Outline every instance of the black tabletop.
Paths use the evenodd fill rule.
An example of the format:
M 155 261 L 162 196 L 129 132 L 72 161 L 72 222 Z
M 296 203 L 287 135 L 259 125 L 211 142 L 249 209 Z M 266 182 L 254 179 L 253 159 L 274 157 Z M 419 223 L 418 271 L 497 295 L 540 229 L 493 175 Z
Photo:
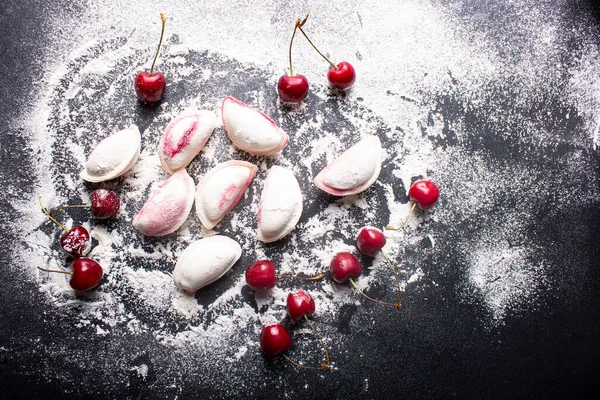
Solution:
M 600 71 L 600 8 L 592 1 L 430 1 L 430 7 L 456 23 L 457 36 L 467 31 L 484 38 L 492 50 L 509 61 L 493 66 L 504 79 L 481 82 L 475 94 L 449 69 L 450 89 L 427 93 L 417 100 L 405 97 L 390 81 L 389 101 L 417 102 L 430 113 L 416 123 L 422 136 L 442 156 L 431 175 L 443 192 L 430 217 L 418 219 L 405 235 L 398 261 L 405 270 L 418 273 L 419 279 L 405 285 L 401 312 L 356 297 L 315 322 L 325 332 L 335 368 L 331 371 L 300 370 L 280 360 L 265 359 L 251 340 L 239 360 L 225 362 L 192 346 L 168 344 L 156 332 L 189 333 L 186 318 L 160 318 L 135 300 L 135 296 L 109 281 L 101 289 L 109 298 L 114 287 L 127 308 L 147 329 L 128 329 L 126 320 L 104 331 L 78 317 L 77 307 L 62 308 L 43 287 L 44 280 L 29 270 L 27 251 L 33 253 L 30 232 L 23 232 L 24 205 L 39 195 L 33 164 L 40 160 L 30 144 L 30 124 L 22 118 L 42 102 L 51 108 L 46 123 L 53 139 L 51 156 L 56 164 L 54 186 L 61 197 L 72 198 L 93 185 L 70 187 L 59 173 L 69 165 L 61 155 L 68 151 L 67 139 L 84 115 L 80 97 L 67 93 L 69 80 L 79 79 L 83 64 L 65 60 L 67 74 L 51 89 L 50 100 L 41 99 L 50 82 L 47 65 L 59 65 L 66 49 L 53 46 L 71 32 L 54 24 L 74 20 L 85 11 L 83 3 L 39 1 L 0 5 L 2 44 L 0 75 L 3 125 L 1 132 L 2 225 L 0 261 L 0 388 L 7 398 L 45 397 L 122 398 L 238 398 L 587 398 L 597 390 L 600 355 L 598 313 L 600 302 L 600 162 L 594 143 L 600 109 L 598 78 Z M 391 149 L 406 134 L 369 106 L 358 91 L 349 96 L 330 92 L 325 86 L 315 85 L 300 116 L 332 115 L 324 129 L 352 130 L 360 119 L 379 136 L 391 155 L 384 163 L 380 180 L 392 183 L 397 204 L 408 203 L 406 183 L 394 175 L 404 148 Z M 231 94 L 249 103 L 257 102 L 289 131 L 302 130 L 304 125 L 277 101 L 270 68 L 250 65 L 210 49 L 189 51 L 181 58 L 197 70 L 224 70 L 231 73 L 213 76 L 205 97 Z M 150 127 L 162 108 L 145 106 L 130 97 L 115 104 L 98 97 L 97 106 L 89 106 L 103 124 L 110 120 L 124 123 L 131 114 L 142 132 Z M 533 88 L 519 71 L 527 57 L 538 57 L 547 48 L 558 64 Z M 383 188 L 375 185 L 365 199 L 382 207 L 376 210 L 353 209 L 351 217 L 384 226 L 390 213 Z M 550 42 L 527 36 L 515 23 L 546 15 L 556 29 Z M 310 188 L 301 225 L 340 200 Z M 207 308 L 252 260 L 247 256 L 234 273 L 196 297 Z M 188 92 L 204 90 L 201 83 L 189 81 L 171 85 L 164 104 L 184 101 Z M 117 31 L 112 37 L 99 38 L 96 49 L 79 57 L 95 57 L 120 48 L 125 34 Z M 117 96 L 129 92 L 125 64 L 111 83 Z M 352 244 L 352 232 L 326 234 L 314 245 L 326 248 L 328 241 L 340 240 Z M 278 260 L 296 244 L 287 241 L 267 247 L 265 252 Z M 392 280 L 369 288 L 373 296 L 394 297 Z M 249 289 L 243 289 L 238 300 L 260 309 Z M 69 120 L 60 114 L 61 106 L 81 113 Z M 318 360 L 320 348 L 294 354 Z M 148 266 L 131 255 L 120 259 L 140 267 Z M 53 227 L 44 223 L 35 230 L 51 236 Z M 305 189 L 310 185 L 310 171 L 298 180 Z M 276 11 L 265 11 L 275 16 L 267 24 L 280 24 Z M 167 45 L 176 46 L 181 39 L 170 37 Z M 342 141 L 351 140 L 353 134 L 341 133 Z M 258 189 L 251 189 L 250 200 L 258 196 Z M 96 138 L 82 145 L 90 149 Z M 253 252 L 252 240 L 243 243 Z M 322 169 L 325 160 L 312 167 Z M 110 270 L 117 280 L 119 270 Z

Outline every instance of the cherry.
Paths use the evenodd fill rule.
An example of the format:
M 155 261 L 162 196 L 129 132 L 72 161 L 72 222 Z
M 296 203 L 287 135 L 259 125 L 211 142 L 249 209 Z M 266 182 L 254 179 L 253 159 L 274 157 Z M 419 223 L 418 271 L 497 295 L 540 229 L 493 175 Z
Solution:
M 401 309 L 400 296 L 400 283 L 396 272 L 387 256 L 382 252 L 388 264 L 394 275 L 397 285 L 398 301 L 395 303 L 391 303 L 374 299 L 363 292 L 357 285 L 354 280 L 360 276 L 361 272 L 361 265 L 357 258 L 351 252 L 338 252 L 333 258 L 330 264 L 330 272 L 333 280 L 339 283 L 342 283 L 348 280 L 355 289 L 365 298 L 376 303 L 384 305 L 391 305 L 399 310 Z
M 272 357 L 287 351 L 292 347 L 292 342 L 291 337 L 287 329 L 282 324 L 275 324 L 264 327 L 260 335 L 260 343 L 261 349 L 266 356 Z
M 277 282 L 277 277 L 301 279 L 302 280 L 318 280 L 324 277 L 326 274 L 319 274 L 315 276 L 308 277 L 292 275 L 283 275 L 275 273 L 275 266 L 270 260 L 260 260 L 249 266 L 246 271 L 245 276 L 247 284 L 250 288 L 256 291 L 262 291 L 270 289 L 276 286 Z
M 386 239 L 382 231 L 376 228 L 372 227 L 364 227 L 360 229 L 360 230 L 356 238 L 357 246 L 359 250 L 364 254 L 374 257 L 379 253 L 386 243 Z
M 78 225 L 73 227 L 64 234 L 62 235 L 60 240 L 61 246 L 65 252 L 74 256 L 75 257 L 81 257 L 87 254 L 91 248 L 90 235 L 86 228 L 82 226 Z
M 346 90 L 353 86 L 356 79 L 355 71 L 353 67 L 350 63 L 344 61 L 337 64 L 336 68 L 330 68 L 328 72 L 328 79 L 330 83 L 331 87 L 342 90 Z
M 306 17 L 303 22 L 297 19 L 293 33 L 290 41 L 289 50 L 289 66 L 290 68 L 289 75 L 284 75 L 280 77 L 277 87 L 279 95 L 284 102 L 293 103 L 298 103 L 305 99 L 308 93 L 309 89 L 308 81 L 304 75 L 293 75 L 292 58 L 292 47 L 296 31 L 300 27 L 306 22 Z
M 304 75 L 284 75 L 279 78 L 277 89 L 280 96 L 283 101 L 289 103 L 298 103 L 305 99 L 308 93 L 309 89 L 308 81 Z
M 312 296 L 307 292 L 301 289 L 291 292 L 287 295 L 287 311 L 290 317 L 294 320 L 298 321 L 304 318 L 304 316 L 312 315 L 315 310 L 315 302 Z
M 250 288 L 256 291 L 268 290 L 276 286 L 277 282 L 274 263 L 268 260 L 260 260 L 249 266 L 246 271 L 245 276 L 247 284 Z
M 328 73 L 328 78 L 331 88 L 345 90 L 351 88 L 356 80 L 356 74 L 352 65 L 345 61 L 341 62 L 337 65 L 332 62 L 323 54 L 322 54 L 309 38 L 302 28 L 308 18 L 309 14 L 308 13 L 302 22 L 297 22 L 297 27 L 313 48 L 319 55 L 329 63 L 331 67 Z
M 58 222 L 43 205 L 41 195 L 38 199 L 43 212 L 47 215 L 50 220 L 66 232 L 66 233 L 62 235 L 60 240 L 61 246 L 65 252 L 75 257 L 81 257 L 88 253 L 91 248 L 90 235 L 86 228 L 79 225 L 75 226 L 70 229 Z
M 361 274 L 361 265 L 357 258 L 349 252 L 340 252 L 335 255 L 330 263 L 330 273 L 335 282 L 342 283 L 352 278 L 357 279 Z
M 410 200 L 414 203 L 407 217 L 399 227 L 386 226 L 386 230 L 400 230 L 405 226 L 417 205 L 423 210 L 429 210 L 438 200 L 440 191 L 436 184 L 429 180 L 423 179 L 414 182 L 410 187 L 408 193 Z
M 114 191 L 106 189 L 96 189 L 90 193 L 91 203 L 91 212 L 94 217 L 100 219 L 104 219 L 114 217 L 118 212 L 120 208 L 120 198 Z
M 154 103 L 161 99 L 164 93 L 166 86 L 166 81 L 164 75 L 159 72 L 154 73 L 154 68 L 162 43 L 166 22 L 165 14 L 160 13 L 162 24 L 161 34 L 158 46 L 151 68 L 149 72 L 144 71 L 137 74 L 136 76 L 134 85 L 137 97 L 144 103 Z
M 50 270 L 39 267 L 37 268 L 43 271 L 51 273 L 59 273 L 71 275 L 70 286 L 77 291 L 88 291 L 96 287 L 100 282 L 103 276 L 103 270 L 99 263 L 92 259 L 88 258 L 78 258 L 72 262 L 72 272 L 59 270 Z
M 409 189 L 408 194 L 410 199 L 416 202 L 422 210 L 426 210 L 432 207 L 438 200 L 440 191 L 436 184 L 429 180 L 422 179 L 424 180 L 419 180 L 413 183 Z

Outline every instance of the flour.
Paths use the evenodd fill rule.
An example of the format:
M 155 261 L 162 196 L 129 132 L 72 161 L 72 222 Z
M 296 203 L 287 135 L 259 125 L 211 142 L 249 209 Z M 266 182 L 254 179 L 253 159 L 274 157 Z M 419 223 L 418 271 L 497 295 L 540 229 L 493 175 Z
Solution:
M 158 12 L 135 1 L 121 4 L 118 10 L 94 3 L 76 20 L 60 20 L 72 33 L 69 41 L 53 43 L 61 57 L 49 65 L 39 102 L 22 116 L 36 165 L 35 199 L 13 204 L 27 217 L 19 231 L 26 243 L 12 254 L 17 270 L 37 284 L 49 303 L 77 321 L 73 327 L 107 337 L 126 335 L 151 337 L 150 346 L 167 347 L 169 356 L 155 355 L 165 366 L 159 381 L 178 380 L 202 367 L 208 379 L 242 370 L 252 377 L 262 370 L 257 338 L 263 325 L 285 320 L 285 299 L 289 291 L 301 286 L 314 297 L 318 307 L 313 319 L 328 343 L 343 343 L 346 337 L 334 327 L 343 306 L 359 307 L 364 302 L 349 285 L 324 281 L 302 282 L 280 279 L 277 287 L 265 293 L 254 293 L 246 287 L 243 274 L 250 262 L 266 258 L 273 260 L 279 273 L 313 275 L 327 271 L 332 255 L 339 251 L 355 251 L 354 236 L 362 226 L 398 225 L 408 217 L 404 230 L 385 232 L 389 242 L 385 250 L 400 272 L 402 290 L 434 281 L 444 270 L 434 270 L 452 253 L 463 282 L 454 289 L 456 300 L 483 305 L 482 326 L 501 327 L 508 315 L 526 317 L 552 280 L 546 276 L 552 260 L 535 261 L 541 244 L 526 234 L 550 203 L 558 215 L 579 201 L 597 205 L 597 188 L 572 193 L 572 179 L 589 179 L 587 152 L 558 153 L 563 139 L 579 148 L 592 148 L 600 105 L 596 76 L 600 58 L 594 32 L 579 32 L 582 58 L 571 66 L 560 62 L 571 35 L 562 31 L 562 16 L 545 14 L 543 2 L 532 8 L 526 0 L 513 1 L 502 10 L 511 21 L 506 32 L 490 32 L 485 21 L 463 14 L 460 2 L 386 1 L 377 8 L 362 3 L 330 2 L 311 4 L 306 33 L 336 61 L 350 61 L 358 72 L 355 86 L 348 94 L 332 97 L 324 79 L 327 66 L 302 39 L 294 44 L 294 70 L 308 77 L 312 90 L 304 105 L 291 108 L 281 105 L 275 93 L 276 80 L 287 69 L 287 45 L 295 19 L 308 11 L 299 3 L 272 10 L 258 2 L 248 2 L 243 12 L 231 12 L 228 2 L 163 2 L 161 6 L 168 19 L 165 43 L 156 68 L 167 76 L 167 98 L 156 109 L 142 108 L 133 95 L 132 80 L 136 72 L 148 67 L 155 48 L 148 38 L 160 31 Z M 157 155 L 159 140 L 168 123 L 187 108 L 206 109 L 220 116 L 221 99 L 236 92 L 244 102 L 265 112 L 290 135 L 290 144 L 274 157 L 252 157 L 234 148 L 221 125 L 217 127 L 204 149 L 187 168 L 196 184 L 209 169 L 230 159 L 248 160 L 259 167 L 257 176 L 237 206 L 211 232 L 203 229 L 193 212 L 177 232 L 161 238 L 143 237 L 130 224 L 149 195 L 167 179 Z M 97 222 L 83 211 L 62 215 L 68 225 L 85 222 L 94 240 L 90 255 L 104 267 L 105 279 L 97 290 L 79 296 L 69 288 L 67 276 L 37 272 L 32 262 L 55 270 L 69 267 L 57 244 L 58 232 L 38 209 L 37 196 L 42 194 L 48 206 L 88 200 L 90 188 L 77 176 L 95 142 L 133 123 L 139 124 L 142 138 L 141 155 L 135 166 L 123 177 L 102 185 L 119 191 L 123 205 L 115 221 Z M 311 184 L 317 172 L 365 135 L 378 135 L 384 147 L 383 174 L 369 191 L 340 199 L 328 197 Z M 237 239 L 244 250 L 243 260 L 218 281 L 193 296 L 174 288 L 171 273 L 179 256 L 189 243 L 217 233 Z M 256 217 L 266 173 L 273 164 L 292 169 L 303 191 L 305 211 L 294 231 L 273 246 L 256 241 Z M 441 188 L 440 202 L 428 212 L 412 211 L 406 193 L 412 182 L 419 177 L 432 178 Z M 396 285 L 382 257 L 375 257 L 356 283 L 367 292 L 376 286 L 389 295 Z M 318 360 L 321 350 L 301 341 L 294 355 Z M 151 364 L 138 363 L 128 368 L 144 379 L 156 373 Z M 562 164 L 551 178 L 544 172 L 557 158 Z M 329 24 L 329 15 L 341 16 L 345 24 Z M 238 394 L 234 381 L 225 390 Z M 210 368 L 218 361 L 222 372 Z M 180 357 L 182 361 L 174 364 L 169 357 Z M 550 121 L 549 111 L 560 120 Z

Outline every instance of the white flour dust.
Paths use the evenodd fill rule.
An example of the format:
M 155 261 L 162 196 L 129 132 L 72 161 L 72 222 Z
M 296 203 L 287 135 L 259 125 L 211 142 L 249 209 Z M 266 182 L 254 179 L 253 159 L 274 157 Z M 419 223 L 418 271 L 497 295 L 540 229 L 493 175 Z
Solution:
M 424 240 L 434 258 L 455 247 L 464 284 L 456 288 L 458 300 L 483 303 L 489 313 L 482 323 L 497 327 L 507 314 L 527 311 L 522 305 L 540 296 L 540 283 L 547 284 L 544 262 L 533 261 L 538 245 L 527 237 L 527 227 L 534 222 L 538 204 L 555 195 L 560 208 L 573 203 L 559 187 L 577 171 L 577 160 L 550 182 L 523 159 L 515 162 L 499 159 L 485 149 L 484 129 L 491 131 L 500 146 L 513 142 L 544 159 L 560 142 L 540 116 L 530 117 L 527 109 L 550 98 L 576 108 L 588 131 L 569 140 L 591 144 L 600 96 L 583 82 L 598 65 L 598 47 L 584 40 L 585 62 L 572 67 L 557 64 L 568 39 L 560 33 L 561 15 L 546 20 L 545 13 L 518 11 L 525 1 L 512 1 L 510 31 L 491 46 L 484 23 L 471 25 L 459 11 L 434 2 L 392 1 L 377 8 L 344 2 L 311 3 L 307 32 L 334 58 L 350 61 L 358 71 L 356 85 L 346 97 L 331 97 L 324 81 L 326 66 L 301 39 L 294 46 L 295 69 L 311 81 L 311 94 L 305 105 L 291 111 L 280 107 L 273 87 L 287 66 L 287 46 L 293 21 L 308 10 L 306 3 L 271 10 L 258 2 L 247 2 L 243 12 L 232 13 L 227 2 L 182 5 L 168 0 L 161 5 L 168 18 L 166 41 L 157 67 L 168 77 L 168 99 L 155 109 L 138 113 L 131 82 L 136 72 L 148 66 L 155 47 L 147 39 L 159 31 L 158 11 L 133 1 L 117 9 L 95 5 L 76 21 L 62 21 L 78 40 L 54 45 L 63 58 L 50 67 L 44 98 L 23 119 L 31 129 L 30 148 L 40 153 L 35 194 L 16 206 L 30 217 L 23 228 L 28 246 L 14 253 L 16 264 L 29 267 L 32 260 L 53 269 L 64 268 L 65 258 L 56 246 L 59 233 L 46 220 L 36 203 L 39 194 L 49 206 L 89 199 L 90 188 L 77 176 L 92 146 L 106 136 L 135 122 L 143 129 L 141 159 L 123 179 L 103 186 L 119 191 L 124 205 L 115 222 L 94 223 L 83 213 L 62 215 L 68 225 L 85 220 L 95 242 L 90 256 L 104 265 L 106 276 L 99 290 L 77 297 L 62 274 L 35 273 L 32 277 L 51 303 L 78 320 L 81 327 L 92 326 L 98 335 L 143 335 L 205 366 L 220 360 L 226 371 L 234 370 L 243 358 L 245 370 L 259 371 L 257 338 L 262 326 L 285 319 L 285 295 L 299 284 L 281 281 L 271 292 L 254 294 L 246 288 L 243 273 L 247 265 L 240 265 L 196 297 L 175 290 L 170 274 L 179 254 L 188 244 L 210 233 L 203 230 L 193 212 L 177 233 L 159 239 L 143 238 L 130 225 L 149 193 L 168 177 L 160 168 L 156 151 L 160 136 L 170 120 L 189 108 L 208 109 L 220 117 L 220 101 L 234 90 L 243 94 L 245 101 L 267 113 L 290 134 L 290 146 L 272 158 L 249 158 L 231 145 L 222 127 L 216 129 L 207 146 L 187 169 L 195 181 L 219 162 L 246 157 L 260 169 L 247 194 L 214 231 L 240 241 L 247 261 L 273 258 L 280 273 L 316 274 L 325 271 L 334 252 L 353 249 L 354 235 L 362 225 L 398 225 L 411 211 L 405 191 L 416 177 L 431 177 L 443 190 L 440 201 L 431 212 L 412 215 L 404 231 L 387 231 L 389 256 L 402 266 L 402 288 L 444 273 L 427 269 L 428 259 L 418 254 Z M 385 149 L 382 178 L 366 193 L 335 200 L 324 197 L 310 183 L 316 172 L 350 145 L 367 134 L 379 134 Z M 265 247 L 255 240 L 255 218 L 267 169 L 276 164 L 292 169 L 303 190 L 305 207 L 316 204 L 284 242 Z M 305 284 L 317 303 L 315 319 L 328 343 L 345 340 L 333 327 L 342 305 L 361 305 L 361 300 L 349 286 L 324 281 Z M 393 291 L 394 283 L 380 256 L 357 284 L 367 291 L 374 282 Z M 152 367 L 143 363 L 129 369 L 146 380 Z M 321 350 L 301 348 L 297 352 L 318 363 Z M 183 374 L 197 366 L 192 362 L 181 370 L 164 371 L 165 376 Z M 324 23 L 332 13 L 347 21 L 344 25 Z M 417 263 L 401 263 L 408 251 L 415 254 Z M 568 82 L 554 85 L 567 70 L 572 73 Z M 577 196 L 593 202 L 594 190 Z M 512 97 L 509 108 L 502 102 Z

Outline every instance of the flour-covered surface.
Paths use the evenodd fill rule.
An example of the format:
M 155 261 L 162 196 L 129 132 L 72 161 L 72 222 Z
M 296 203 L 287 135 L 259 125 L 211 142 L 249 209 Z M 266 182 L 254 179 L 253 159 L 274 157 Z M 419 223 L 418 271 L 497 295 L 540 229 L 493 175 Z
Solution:
M 162 2 L 159 9 L 138 0 L 115 6 L 98 2 L 2 8 L 10 23 L 2 27 L 7 48 L 1 70 L 9 79 L 0 88 L 8 97 L 2 134 L 3 234 L 0 347 L 1 386 L 9 393 L 83 397 L 327 398 L 538 397 L 582 393 L 593 387 L 599 350 L 597 321 L 600 200 L 597 142 L 600 107 L 600 27 L 595 4 L 582 1 L 404 1 L 371 4 L 321 1 L 271 5 L 260 2 Z M 187 169 L 196 184 L 214 165 L 234 159 L 257 164 L 258 173 L 237 206 L 211 231 L 203 229 L 194 210 L 179 231 L 163 237 L 144 237 L 130 225 L 150 194 L 169 177 L 160 166 L 158 142 L 170 121 L 188 109 L 208 109 L 220 118 L 222 101 L 228 94 L 266 113 L 290 136 L 289 145 L 273 157 L 252 156 L 234 147 L 221 124 Z M 334 284 L 329 277 L 317 282 L 280 279 L 277 288 L 256 294 L 245 285 L 244 271 L 253 261 L 269 258 L 281 273 L 313 275 L 327 271 L 332 255 L 341 250 L 355 251 L 354 237 L 362 226 L 398 225 L 409 215 L 408 186 L 421 176 L 434 180 L 442 190 L 439 202 L 428 212 L 414 212 L 403 231 L 387 231 L 386 251 L 400 271 L 403 311 L 366 302 L 350 286 Z M 35 266 L 62 270 L 70 261 L 59 248 L 60 229 L 49 222 L 36 203 L 39 195 L 49 207 L 89 202 L 89 193 L 98 186 L 113 189 L 122 197 L 122 209 L 114 220 L 95 221 L 84 208 L 56 214 L 67 225 L 83 224 L 92 234 L 91 256 L 103 266 L 106 275 L 98 289 L 78 295 L 69 288 L 67 275 L 40 273 Z M 378 135 L 384 150 L 381 175 L 369 191 L 339 199 L 320 191 L 311 182 L 318 172 L 346 149 L 367 135 Z M 305 205 L 296 229 L 279 242 L 264 244 L 256 239 L 257 212 L 268 168 L 275 164 L 291 169 L 300 184 Z M 191 242 L 216 233 L 236 239 L 244 255 L 223 278 L 191 295 L 175 289 L 171 275 L 178 257 Z M 303 287 L 314 297 L 318 308 L 312 319 L 327 344 L 333 363 L 331 371 L 299 370 L 281 359 L 268 360 L 259 353 L 258 337 L 262 326 L 281 321 L 290 328 L 295 344 L 289 356 L 313 366 L 322 363 L 322 350 L 304 323 L 292 323 L 286 316 L 285 301 L 288 291 Z M 308 77 L 311 93 L 300 107 L 289 107 L 278 101 L 275 85 L 288 66 L 287 47 L 295 19 L 311 11 L 305 30 L 316 44 L 336 62 L 351 61 L 357 72 L 356 85 L 346 94 L 332 93 L 325 83 L 327 65 L 300 36 L 294 44 L 294 71 Z M 123 177 L 100 184 L 85 183 L 78 175 L 96 142 L 133 124 L 138 126 L 143 137 L 139 162 Z M 135 73 L 149 68 L 160 30 L 160 11 L 167 15 L 165 42 L 156 68 L 168 79 L 165 98 L 156 106 L 139 104 L 132 87 Z M 371 296 L 394 301 L 396 284 L 382 258 L 361 257 L 364 274 L 356 283 Z

